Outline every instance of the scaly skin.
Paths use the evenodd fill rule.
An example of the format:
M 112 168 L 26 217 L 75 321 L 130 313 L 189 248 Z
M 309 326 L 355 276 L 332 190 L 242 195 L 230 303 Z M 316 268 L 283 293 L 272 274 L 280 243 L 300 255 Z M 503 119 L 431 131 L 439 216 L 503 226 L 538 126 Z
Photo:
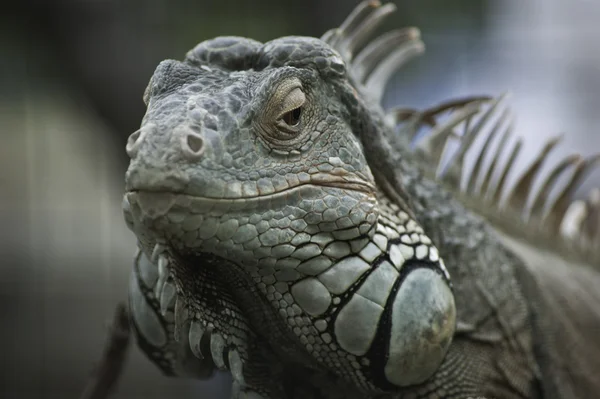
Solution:
M 540 297 L 529 269 L 499 242 L 496 234 L 437 183 L 422 174 L 422 159 L 394 140 L 394 129 L 384 122 L 382 111 L 348 73 L 345 59 L 322 40 L 291 36 L 262 44 L 245 38 L 223 37 L 201 43 L 181 62 L 169 60 L 159 64 L 144 96 L 148 108 L 139 131 L 131 135 L 126 149 L 132 160 L 126 176 L 125 219 L 139 241 L 140 253 L 136 256 L 130 296 L 132 319 L 141 349 L 167 374 L 207 378 L 216 369 L 232 371 L 235 397 L 292 398 L 542 398 L 540 367 L 535 351 L 533 310 L 528 299 Z

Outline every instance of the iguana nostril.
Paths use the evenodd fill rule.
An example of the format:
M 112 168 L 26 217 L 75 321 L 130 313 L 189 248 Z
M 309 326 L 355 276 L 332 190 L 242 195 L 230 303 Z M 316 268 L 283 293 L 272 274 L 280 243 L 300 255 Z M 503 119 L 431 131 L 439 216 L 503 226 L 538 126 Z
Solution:
M 195 133 L 188 133 L 183 135 L 182 140 L 182 148 L 183 152 L 188 158 L 192 159 L 196 159 L 200 157 L 204 151 L 205 146 L 204 143 L 204 139 L 199 135 Z
M 194 135 L 188 135 L 187 137 L 187 141 L 188 145 L 193 152 L 198 152 L 202 150 L 203 149 L 203 145 L 204 143 L 202 138 L 198 136 Z
M 140 129 L 130 135 L 127 142 L 126 147 L 126 152 L 128 156 L 132 158 L 136 156 L 141 142 L 142 142 L 143 137 L 143 133 L 142 129 Z

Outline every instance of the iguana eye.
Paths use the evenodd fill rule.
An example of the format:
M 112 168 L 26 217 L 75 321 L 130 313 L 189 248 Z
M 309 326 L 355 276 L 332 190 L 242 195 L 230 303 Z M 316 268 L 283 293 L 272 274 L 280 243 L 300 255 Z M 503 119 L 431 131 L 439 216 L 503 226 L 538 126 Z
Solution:
M 289 150 L 294 148 L 305 140 L 307 136 L 307 124 L 310 124 L 311 114 L 311 107 L 309 99 L 310 92 L 305 90 L 300 79 L 296 77 L 292 77 L 281 81 L 272 89 L 267 92 L 268 99 L 264 104 L 264 110 L 266 111 L 257 118 L 257 132 L 264 140 L 269 147 L 276 148 L 280 150 Z
M 280 101 L 280 110 L 278 120 L 289 127 L 295 127 L 299 124 L 302 113 L 302 109 L 306 101 L 306 96 L 301 87 L 300 82 L 296 80 L 294 80 L 285 83 L 281 89 L 285 96 Z M 290 91 L 289 86 L 292 86 Z
M 302 89 L 299 81 L 296 79 L 288 81 L 281 85 L 275 98 L 278 110 L 275 122 L 276 132 L 273 132 L 276 140 L 289 140 L 297 138 L 301 130 L 301 126 L 303 111 L 306 101 L 306 96 Z
M 298 125 L 300 121 L 300 119 L 302 112 L 302 107 L 298 107 L 284 114 L 282 118 L 285 123 L 290 126 L 293 127 Z

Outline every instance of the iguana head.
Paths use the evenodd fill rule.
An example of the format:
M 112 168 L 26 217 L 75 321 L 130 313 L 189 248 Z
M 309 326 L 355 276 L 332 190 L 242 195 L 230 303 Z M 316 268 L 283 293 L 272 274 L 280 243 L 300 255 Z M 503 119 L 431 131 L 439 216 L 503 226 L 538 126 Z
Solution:
M 387 391 L 424 381 L 434 373 L 446 353 L 454 331 L 455 309 L 448 275 L 434 245 L 417 222 L 402 196 L 393 171 L 368 151 L 371 142 L 382 143 L 384 126 L 371 97 L 357 90 L 357 75 L 351 76 L 342 55 L 323 40 L 301 37 L 286 37 L 263 44 L 239 37 L 223 37 L 201 43 L 188 53 L 184 62 L 166 60 L 158 66 L 143 97 L 148 107 L 140 129 L 129 137 L 127 148 L 131 161 L 126 177 L 125 216 L 148 256 L 159 247 L 169 255 L 168 272 L 176 276 L 178 294 L 199 314 L 213 311 L 199 308 L 207 293 L 194 287 L 205 285 L 206 274 L 193 274 L 209 268 L 223 289 L 211 294 L 231 296 L 248 324 L 277 353 L 303 352 L 292 360 L 335 373 L 367 391 Z M 210 318 L 197 317 L 193 320 L 228 342 L 213 351 L 239 347 L 240 342 L 228 341 L 227 319 L 215 323 L 213 313 Z M 242 361 L 252 363 L 251 355 L 242 350 Z
M 298 239 L 297 234 L 329 233 L 342 229 L 354 231 L 356 237 L 369 231 L 377 219 L 374 180 L 358 140 L 351 129 L 352 113 L 344 103 L 339 87 L 344 83 L 344 64 L 340 57 L 322 41 L 309 38 L 283 38 L 261 45 L 251 40 L 239 38 L 219 38 L 201 44 L 191 51 L 184 62 L 163 61 L 155 71 L 145 95 L 148 109 L 140 130 L 130 137 L 127 150 L 132 159 L 126 180 L 128 191 L 137 192 L 143 208 L 146 193 L 152 193 L 151 205 L 156 206 L 154 193 L 160 192 L 173 201 L 174 208 L 165 207 L 164 211 L 177 212 L 177 201 L 181 202 L 181 219 L 187 219 L 191 210 L 196 215 L 195 224 L 186 226 L 175 217 L 170 229 L 160 227 L 156 231 L 180 250 L 209 251 L 221 256 L 229 256 L 246 264 L 257 265 L 267 258 L 275 265 L 290 254 L 282 247 L 296 237 L 295 245 L 306 244 L 310 238 Z M 147 209 L 144 215 L 156 220 L 161 210 Z

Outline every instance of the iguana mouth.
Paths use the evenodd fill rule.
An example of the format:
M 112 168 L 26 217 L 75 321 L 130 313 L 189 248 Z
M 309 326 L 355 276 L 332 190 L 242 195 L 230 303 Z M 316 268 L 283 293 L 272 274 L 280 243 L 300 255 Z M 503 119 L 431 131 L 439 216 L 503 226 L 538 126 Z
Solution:
M 334 172 L 299 173 L 275 183 L 270 180 L 265 186 L 264 181 L 241 181 L 237 180 L 229 181 L 222 180 L 192 181 L 182 179 L 174 179 L 164 178 L 157 182 L 153 179 L 144 177 L 141 173 L 135 173 L 130 171 L 126 187 L 127 192 L 167 192 L 214 201 L 229 200 L 251 200 L 271 197 L 284 194 L 304 186 L 310 186 L 326 188 L 333 188 L 375 194 L 376 188 L 367 176 L 351 172 Z
M 131 204 L 137 204 L 144 216 L 154 218 L 166 215 L 169 211 L 190 211 L 194 213 L 201 213 L 209 211 L 219 214 L 223 214 L 232 210 L 253 209 L 273 206 L 275 204 L 289 205 L 296 195 L 300 200 L 303 195 L 317 192 L 321 190 L 349 190 L 365 194 L 370 197 L 375 197 L 375 188 L 371 185 L 362 181 L 339 181 L 301 183 L 288 189 L 270 194 L 241 198 L 217 198 L 200 196 L 189 194 L 184 191 L 180 192 L 160 189 L 132 189 L 125 194 L 126 200 Z

